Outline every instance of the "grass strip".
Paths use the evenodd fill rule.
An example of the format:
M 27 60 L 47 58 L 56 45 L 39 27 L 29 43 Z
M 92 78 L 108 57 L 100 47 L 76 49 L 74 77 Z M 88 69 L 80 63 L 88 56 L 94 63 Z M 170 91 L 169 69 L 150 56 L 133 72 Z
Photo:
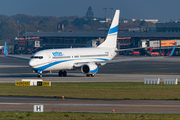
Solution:
M 16 87 L 14 83 L 0 83 L 0 95 L 11 96 L 33 96 L 54 97 L 60 97 L 64 96 L 66 98 L 83 98 L 104 99 L 180 99 L 180 85 L 166 85 L 162 84 L 158 85 L 144 85 L 144 83 L 140 82 L 108 82 L 96 83 L 98 82 L 78 83 L 80 82 L 75 83 L 69 82 L 71 83 L 62 83 L 56 82 L 58 83 L 52 83 L 52 87 L 38 86 L 17 86 Z
M 112 119 L 110 120 L 119 119 L 133 120 L 136 119 L 167 119 L 171 120 L 180 119 L 180 114 L 126 114 L 108 113 L 72 113 L 54 112 L 46 112 L 42 113 L 24 112 L 0 112 L 0 119 L 14 119 L 12 120 L 21 119 L 33 119 L 37 120 L 38 119 L 49 120 L 53 119 L 54 120 L 59 119 L 80 120 L 84 119 L 86 120 L 97 119 L 95 120 L 108 119 Z

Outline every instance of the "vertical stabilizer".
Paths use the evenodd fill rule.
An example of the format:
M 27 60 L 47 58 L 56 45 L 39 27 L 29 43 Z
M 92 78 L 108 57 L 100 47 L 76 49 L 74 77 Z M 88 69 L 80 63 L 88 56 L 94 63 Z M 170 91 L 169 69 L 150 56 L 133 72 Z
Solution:
M 7 42 L 5 42 L 4 51 L 4 55 L 8 55 L 7 48 Z
M 118 28 L 119 20 L 120 10 L 116 10 L 113 20 L 111 25 L 107 36 L 104 42 L 97 47 L 115 48 L 116 48 L 117 44 L 117 38 Z

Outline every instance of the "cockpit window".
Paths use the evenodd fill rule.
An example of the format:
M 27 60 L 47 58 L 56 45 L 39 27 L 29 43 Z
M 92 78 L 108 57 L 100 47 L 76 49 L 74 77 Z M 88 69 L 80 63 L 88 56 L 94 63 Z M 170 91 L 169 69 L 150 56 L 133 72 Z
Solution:
M 43 59 L 43 56 L 31 56 L 31 58 L 39 59 Z

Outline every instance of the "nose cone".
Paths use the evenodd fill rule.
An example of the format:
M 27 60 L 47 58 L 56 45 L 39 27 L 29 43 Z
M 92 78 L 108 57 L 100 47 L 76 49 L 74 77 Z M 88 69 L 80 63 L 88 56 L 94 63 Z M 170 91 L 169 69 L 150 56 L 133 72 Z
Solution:
M 35 67 L 36 64 L 37 66 L 37 62 L 34 60 L 30 59 L 29 62 L 29 66 L 33 68 Z

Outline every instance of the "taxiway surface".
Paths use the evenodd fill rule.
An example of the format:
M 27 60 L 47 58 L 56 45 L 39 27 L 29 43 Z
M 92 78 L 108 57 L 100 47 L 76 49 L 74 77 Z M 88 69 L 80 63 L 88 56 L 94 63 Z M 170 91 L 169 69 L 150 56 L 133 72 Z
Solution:
M 0 96 L 0 111 L 33 111 L 33 105 L 42 104 L 44 105 L 44 111 L 49 111 L 72 112 L 92 112 L 107 113 L 111 113 L 114 108 L 116 113 L 180 113 L 179 109 L 180 109 L 180 100 L 99 100 L 77 99 L 67 99 L 63 100 L 60 98 L 52 98 L 16 97 L 10 97 L 12 96 L 4 97 Z M 79 71 L 75 71 L 69 72 L 67 77 L 58 77 L 57 73 L 53 73 L 44 75 L 42 79 L 45 81 L 60 82 L 143 82 L 145 78 L 179 78 L 180 60 L 179 62 L 180 57 L 168 57 L 170 58 L 141 61 L 125 62 L 120 63 L 108 64 L 100 68 L 98 74 L 94 77 L 87 77 Z M 10 58 L 0 55 L 0 82 L 12 82 L 27 78 L 28 79 L 37 79 L 36 73 L 32 73 L 32 69 L 28 65 L 28 60 L 22 60 L 15 58 Z M 119 56 L 114 59 L 118 59 L 135 58 L 131 57 Z
M 68 71 L 68 74 L 66 78 L 62 77 L 58 77 L 57 71 L 56 73 L 46 74 L 43 75 L 43 79 L 46 80 L 52 80 L 52 82 L 56 81 L 57 82 L 74 82 L 83 82 L 81 81 L 88 82 L 95 82 L 108 82 L 114 81 L 112 82 L 122 81 L 124 82 L 129 81 L 133 81 L 137 82 L 142 81 L 146 77 L 150 77 L 171 78 L 179 78 L 179 74 L 180 74 L 179 70 L 180 66 L 180 57 L 166 57 L 168 58 L 160 59 L 148 60 L 127 62 L 108 64 L 102 67 L 100 67 L 98 72 L 94 78 L 90 77 L 91 78 L 84 77 L 86 76 L 79 71 Z M 28 60 L 21 60 L 21 59 L 5 57 L 4 55 L 0 55 L 0 82 L 13 82 L 20 79 L 25 78 L 31 78 L 33 79 L 37 78 L 37 74 L 32 72 L 32 70 L 29 66 L 28 64 Z M 128 59 L 135 58 L 135 57 L 129 56 L 130 57 L 122 56 L 117 56 L 119 57 L 115 57 L 115 59 Z M 137 56 L 137 57 L 141 57 L 142 56 Z
M 180 110 L 180 101 L 174 100 L 105 100 L 99 99 L 101 100 L 95 99 L 66 99 L 56 98 L 28 97 L 14 97 L 10 96 L 12 97 L 0 97 L 0 111 L 33 111 L 34 109 L 34 105 L 44 105 L 44 112 L 76 112 L 103 113 L 112 113 L 114 109 L 116 114 L 117 113 L 156 113 L 154 114 L 163 113 L 180 113 L 179 108 Z

